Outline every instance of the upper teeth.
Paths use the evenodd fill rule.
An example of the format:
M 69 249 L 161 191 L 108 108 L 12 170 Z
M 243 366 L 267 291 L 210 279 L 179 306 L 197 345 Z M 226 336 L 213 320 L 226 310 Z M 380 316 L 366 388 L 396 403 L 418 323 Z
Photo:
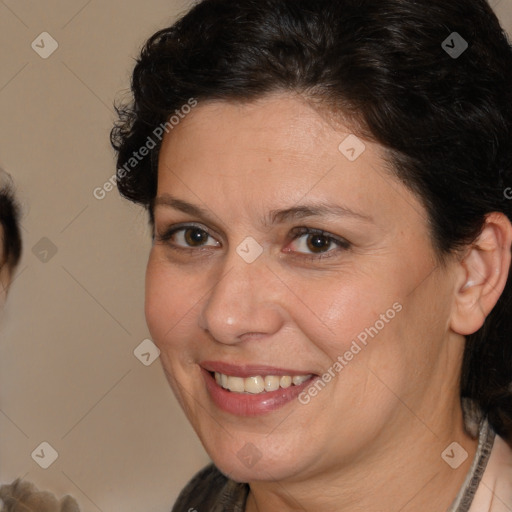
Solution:
M 233 392 L 241 393 L 245 392 L 255 394 L 276 390 L 280 388 L 287 388 L 292 385 L 299 385 L 309 379 L 312 375 L 288 376 L 276 376 L 268 375 L 264 377 L 260 376 L 252 376 L 247 378 L 231 376 L 215 372 L 215 380 L 220 386 Z

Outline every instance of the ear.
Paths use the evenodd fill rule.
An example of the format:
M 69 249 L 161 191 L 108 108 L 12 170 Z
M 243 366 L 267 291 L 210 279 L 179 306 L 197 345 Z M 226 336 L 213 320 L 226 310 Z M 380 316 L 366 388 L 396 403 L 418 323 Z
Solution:
M 477 331 L 483 324 L 487 316 L 496 304 L 506 285 L 511 262 L 512 225 L 504 213 L 494 212 L 487 215 L 481 233 L 475 241 L 468 247 L 464 257 L 458 264 L 460 274 L 455 292 L 455 301 L 450 324 L 451 329 L 461 335 L 468 335 Z

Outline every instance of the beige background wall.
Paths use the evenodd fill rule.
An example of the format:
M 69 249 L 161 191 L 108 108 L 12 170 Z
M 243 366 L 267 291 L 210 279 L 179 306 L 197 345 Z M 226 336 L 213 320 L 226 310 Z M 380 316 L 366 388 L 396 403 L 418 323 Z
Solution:
M 77 498 L 84 512 L 153 512 L 169 510 L 181 487 L 208 459 L 169 390 L 158 360 L 147 367 L 132 353 L 148 335 L 143 314 L 144 270 L 150 243 L 144 211 L 120 199 L 115 189 L 98 201 L 92 191 L 104 184 L 116 170 L 108 138 L 114 115 L 113 100 L 128 86 L 133 59 L 144 40 L 158 29 L 168 25 L 191 4 L 184 0 L 105 0 L 0 0 L 0 165 L 13 176 L 23 208 L 24 254 L 0 326 L 0 484 L 22 476 L 59 495 L 69 493 Z M 512 33 L 512 0 L 494 0 L 493 5 L 506 28 Z M 44 35 L 44 49 L 37 35 L 47 31 L 58 44 L 57 50 L 45 60 L 30 46 L 35 39 L 41 54 L 56 44 Z M 59 456 L 47 470 L 37 465 L 50 461 L 51 450 L 41 442 L 48 442 Z

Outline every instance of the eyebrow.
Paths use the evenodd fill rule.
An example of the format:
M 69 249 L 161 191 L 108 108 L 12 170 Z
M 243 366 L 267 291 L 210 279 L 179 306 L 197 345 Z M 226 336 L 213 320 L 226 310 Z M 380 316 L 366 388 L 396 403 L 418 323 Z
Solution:
M 301 205 L 281 210 L 272 210 L 269 212 L 267 224 L 279 224 L 284 222 L 312 217 L 332 216 L 333 217 L 349 217 L 368 222 L 374 221 L 371 217 L 355 211 L 341 205 L 326 203 L 315 203 L 308 205 Z
M 369 216 L 340 205 L 327 203 L 315 203 L 307 205 L 299 205 L 284 209 L 272 210 L 265 216 L 264 225 L 268 226 L 311 217 L 321 217 L 325 216 L 340 217 L 349 217 L 366 222 L 373 222 L 373 218 Z M 179 199 L 175 198 L 168 194 L 163 194 L 154 199 L 153 204 L 153 208 L 157 206 L 166 206 L 180 211 L 187 214 L 208 220 L 212 217 L 208 210 L 198 206 Z
M 200 217 L 208 218 L 209 214 L 207 210 L 182 200 L 173 197 L 167 194 L 162 195 L 157 197 L 153 200 L 152 207 L 161 206 L 166 206 L 183 212 L 188 214 L 193 215 Z

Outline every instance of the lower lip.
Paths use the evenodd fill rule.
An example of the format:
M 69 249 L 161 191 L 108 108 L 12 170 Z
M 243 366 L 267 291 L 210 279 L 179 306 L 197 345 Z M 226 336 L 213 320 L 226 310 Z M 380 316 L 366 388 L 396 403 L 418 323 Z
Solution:
M 282 388 L 275 391 L 267 392 L 263 392 L 259 394 L 251 394 L 231 392 L 219 386 L 212 375 L 201 367 L 201 371 L 206 384 L 207 389 L 214 403 L 221 409 L 226 412 L 239 416 L 255 416 L 268 413 L 277 410 L 293 400 L 307 387 L 311 385 L 317 377 L 314 377 L 299 385 L 293 385 L 286 389 Z

